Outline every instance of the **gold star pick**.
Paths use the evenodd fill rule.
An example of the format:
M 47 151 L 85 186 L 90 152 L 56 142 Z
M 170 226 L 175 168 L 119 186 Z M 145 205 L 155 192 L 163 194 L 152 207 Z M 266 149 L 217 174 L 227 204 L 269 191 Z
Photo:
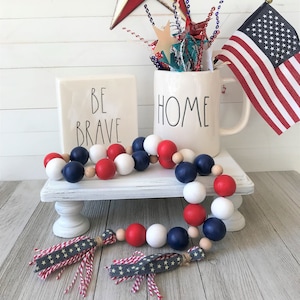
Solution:
M 158 42 L 157 43 L 154 49 L 154 54 L 158 52 L 159 52 L 163 51 L 169 62 L 170 60 L 170 49 L 172 45 L 178 43 L 178 40 L 171 35 L 170 28 L 170 22 L 169 20 L 166 26 L 165 26 L 163 30 L 161 30 L 155 26 L 153 26 L 153 28 L 156 34 Z

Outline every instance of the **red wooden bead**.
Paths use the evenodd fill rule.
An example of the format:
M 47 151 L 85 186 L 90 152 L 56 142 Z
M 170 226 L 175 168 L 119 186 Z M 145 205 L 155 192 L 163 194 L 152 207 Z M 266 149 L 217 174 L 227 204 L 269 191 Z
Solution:
M 173 161 L 171 158 L 171 160 L 167 159 L 162 158 L 164 157 L 159 156 L 158 159 L 161 166 L 166 169 L 171 169 L 176 165 Z
M 65 159 L 58 153 L 53 152 L 48 154 L 44 157 L 44 167 L 46 167 L 46 166 L 51 159 L 56 158 L 60 158 Z
M 99 179 L 105 180 L 113 178 L 116 172 L 116 167 L 114 163 L 111 159 L 107 158 L 103 158 L 105 159 L 100 159 L 95 166 L 95 172 Z
M 206 211 L 204 207 L 202 205 L 198 204 L 189 204 L 184 208 L 183 215 L 183 216 L 187 224 L 191 225 L 196 227 L 201 225 L 206 219 Z
M 159 157 L 162 157 L 163 159 L 172 160 L 172 158 L 173 154 L 177 152 L 177 147 L 174 142 L 173 142 L 169 140 L 162 140 L 158 145 L 157 152 Z
M 126 149 L 121 144 L 117 144 L 118 143 L 114 144 L 111 144 L 107 149 L 107 154 L 108 158 L 111 158 L 109 159 L 114 160 L 118 155 L 122 153 L 126 153 Z
M 138 223 L 133 223 L 128 226 L 126 230 L 125 235 L 126 242 L 132 246 L 137 247 L 139 247 L 145 244 L 146 240 L 146 228 L 142 225 Z
M 226 197 L 230 196 L 234 194 L 236 190 L 236 183 L 234 179 L 231 176 L 223 174 L 216 177 L 214 181 L 214 189 L 217 194 L 222 197 Z

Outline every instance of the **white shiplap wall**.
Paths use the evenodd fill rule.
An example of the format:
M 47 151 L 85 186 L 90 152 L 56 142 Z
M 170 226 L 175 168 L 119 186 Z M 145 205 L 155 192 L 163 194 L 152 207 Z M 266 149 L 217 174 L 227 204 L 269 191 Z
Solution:
M 44 155 L 53 151 L 60 151 L 59 132 L 55 84 L 55 77 L 79 76 L 112 73 L 129 73 L 137 77 L 139 124 L 139 135 L 146 135 L 152 133 L 152 81 L 154 67 L 150 63 L 148 50 L 146 46 L 121 29 L 123 25 L 135 31 L 146 39 L 153 41 L 155 36 L 142 5 L 113 30 L 109 29 L 115 7 L 117 1 L 91 0 L 87 1 L 71 0 L 0 0 L 0 180 L 11 180 L 45 178 L 42 162 Z M 300 173 L 300 124 L 295 125 L 279 138 L 252 108 L 250 123 L 244 131 L 235 136 L 223 138 L 223 144 L 246 171 L 275 170 L 295 169 Z M 241 1 L 225 0 L 221 13 L 221 35 L 215 43 L 215 49 L 220 48 L 225 41 L 262 2 L 262 0 Z M 236 88 L 228 88 L 222 103 L 223 124 L 228 125 L 238 117 L 241 106 L 240 93 L 236 93 Z M 299 31 L 299 0 L 274 0 L 272 5 Z M 190 0 L 193 20 L 198 21 L 205 19 L 211 7 L 218 4 L 217 0 L 200 1 Z M 157 26 L 163 26 L 173 16 L 160 4 L 154 0 L 146 0 Z

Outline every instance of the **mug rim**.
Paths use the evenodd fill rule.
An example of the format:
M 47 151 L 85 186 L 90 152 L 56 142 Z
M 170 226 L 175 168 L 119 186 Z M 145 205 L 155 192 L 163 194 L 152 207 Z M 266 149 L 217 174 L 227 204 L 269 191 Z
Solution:
M 201 74 L 216 73 L 220 73 L 220 70 L 218 69 L 202 71 L 185 71 L 181 72 L 175 71 L 163 70 L 155 69 L 155 72 L 158 73 L 163 73 L 163 72 L 171 74 Z

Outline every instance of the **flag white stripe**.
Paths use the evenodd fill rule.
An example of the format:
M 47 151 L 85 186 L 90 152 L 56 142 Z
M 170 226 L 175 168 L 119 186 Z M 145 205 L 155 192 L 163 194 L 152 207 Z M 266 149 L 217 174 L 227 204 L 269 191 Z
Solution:
M 282 64 L 278 67 L 285 76 L 292 86 L 297 87 L 298 85 L 298 90 L 294 88 L 300 98 L 300 87 L 295 78 L 290 72 L 284 64 Z M 289 59 L 290 63 L 294 66 L 294 68 L 299 70 L 300 64 L 299 66 L 299 62 L 294 58 L 296 57 L 293 57 Z M 299 76 L 300 78 L 300 73 Z
M 240 44 L 234 41 L 230 40 L 226 44 L 232 46 L 238 50 L 244 57 L 246 61 L 248 61 L 254 71 L 259 78 L 264 87 L 272 100 L 274 104 L 278 109 L 289 125 L 295 124 L 289 113 L 275 94 L 266 77 L 267 75 L 263 73 L 256 61 L 253 58 Z M 283 95 L 288 103 L 292 106 L 296 102 L 290 95 L 284 84 L 282 83 L 275 70 L 273 66 L 266 55 L 259 49 L 252 39 L 243 33 L 238 31 L 233 35 L 237 36 L 243 40 L 249 45 L 251 49 L 255 49 L 256 54 L 258 55 L 263 62 L 270 73 L 270 77 L 274 80 L 275 84 Z M 250 78 L 248 75 L 248 70 L 243 75 Z M 251 86 L 256 85 L 254 82 Z M 299 107 L 298 109 L 298 115 L 299 113 Z M 259 97 L 262 98 L 263 96 Z
M 224 49 L 222 51 L 222 55 L 223 55 L 229 59 L 236 67 L 241 73 L 245 79 L 255 97 L 256 97 L 258 103 L 276 126 L 280 129 L 281 132 L 284 132 L 286 129 L 278 119 L 271 109 L 270 108 L 265 101 L 261 101 L 263 100 L 261 95 L 257 87 L 253 82 L 250 76 L 247 76 L 248 72 L 237 58 L 230 52 Z
M 290 116 L 270 86 L 265 76 L 261 71 L 259 66 L 249 53 L 238 43 L 232 40 L 230 40 L 225 44 L 231 46 L 241 53 L 245 60 L 249 63 L 260 80 L 263 86 L 271 98 L 275 106 L 279 109 L 281 113 L 290 126 L 295 123 Z M 256 98 L 259 103 L 264 110 L 269 116 L 276 125 L 283 131 L 286 129 L 263 98 L 256 84 L 250 76 L 248 71 L 234 54 L 224 49 L 223 48 L 222 54 L 232 60 L 233 64 L 237 67 L 244 77 L 246 81 Z M 265 64 L 267 68 L 269 68 L 271 76 L 278 79 L 278 87 L 282 92 L 283 90 L 287 93 L 286 89 L 279 79 L 273 67 L 264 53 L 257 53 L 263 61 L 266 61 Z M 236 35 L 243 39 L 252 49 L 256 49 L 258 47 L 253 43 L 254 42 L 241 32 L 237 31 L 234 35 Z
M 287 67 L 283 64 L 278 67 L 283 74 L 286 78 L 293 88 L 296 94 L 298 95 L 298 99 L 294 99 L 290 96 L 290 94 L 287 96 L 284 94 L 287 100 L 299 118 L 300 118 L 300 107 L 298 102 L 297 104 L 297 100 L 299 101 L 300 97 L 300 87 L 295 78 L 290 72 Z M 290 60 L 293 66 L 299 69 L 300 67 L 298 62 L 293 56 Z

